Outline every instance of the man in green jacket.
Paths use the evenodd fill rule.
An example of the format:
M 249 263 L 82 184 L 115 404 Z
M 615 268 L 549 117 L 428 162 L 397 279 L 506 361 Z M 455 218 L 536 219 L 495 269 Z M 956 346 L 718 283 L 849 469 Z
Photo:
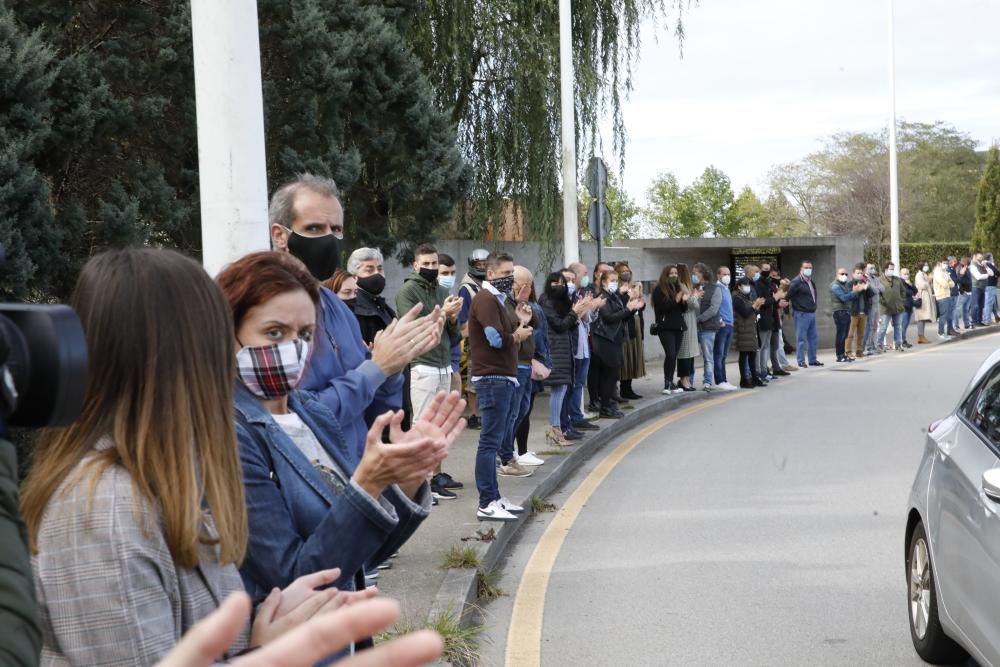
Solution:
M 905 288 L 902 281 L 898 276 L 893 262 L 888 262 L 885 267 L 883 282 L 884 290 L 881 296 L 881 319 L 877 335 L 877 346 L 880 353 L 885 351 L 885 337 L 890 321 L 892 322 L 895 342 L 895 349 L 900 352 L 904 351 L 903 345 L 902 317 L 905 307 Z
M 0 567 L 0 628 L 0 664 L 26 667 L 38 664 L 41 648 L 41 637 L 37 604 L 34 592 L 34 582 L 31 570 L 27 540 L 27 532 L 19 514 L 17 460 L 14 444 L 0 438 Z
M 458 316 L 463 301 L 457 296 L 449 295 L 448 290 L 438 285 L 438 254 L 435 247 L 426 243 L 418 246 L 414 252 L 413 273 L 405 279 L 404 283 L 396 295 L 397 312 L 407 312 L 418 303 L 422 304 L 422 313 L 429 314 L 440 308 L 446 316 L 445 330 L 438 345 L 413 360 L 409 367 L 409 401 L 411 408 L 411 419 L 416 420 L 431 403 L 439 391 L 450 392 L 452 371 L 451 360 L 451 345 L 453 340 L 459 340 L 461 335 L 458 325 Z M 453 490 L 462 488 L 463 484 L 438 468 L 431 480 L 432 494 L 437 500 L 457 498 Z

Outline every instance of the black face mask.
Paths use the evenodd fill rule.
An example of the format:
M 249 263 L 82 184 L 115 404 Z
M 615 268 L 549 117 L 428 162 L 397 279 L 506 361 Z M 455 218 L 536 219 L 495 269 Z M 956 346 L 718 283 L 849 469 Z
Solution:
M 322 281 L 330 278 L 340 265 L 340 259 L 342 251 L 342 241 L 331 234 L 319 237 L 307 237 L 291 231 L 288 236 L 288 248 L 292 255 L 299 259 L 316 279 Z
M 507 294 L 511 292 L 513 288 L 513 277 L 511 276 L 494 279 L 490 281 L 493 287 L 502 294 Z
M 436 268 L 432 269 L 430 268 L 422 267 L 418 270 L 418 274 L 423 278 L 432 284 L 436 286 L 439 270 Z
M 558 300 L 564 300 L 568 298 L 568 287 L 565 285 L 549 285 L 548 291 L 551 298 Z
M 352 312 L 354 311 L 357 301 L 356 297 L 351 299 L 343 300 L 343 301 L 348 307 Z
M 386 280 L 384 276 L 378 273 L 376 273 L 369 276 L 357 279 L 357 285 L 366 292 L 373 295 L 380 295 L 384 289 L 386 284 Z

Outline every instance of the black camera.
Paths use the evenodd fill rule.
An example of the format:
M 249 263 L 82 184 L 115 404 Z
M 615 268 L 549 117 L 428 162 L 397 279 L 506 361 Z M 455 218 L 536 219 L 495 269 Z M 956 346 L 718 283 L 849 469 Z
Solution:
M 88 358 L 86 341 L 80 320 L 68 305 L 36 305 L 0 303 L 0 424 L 32 428 L 68 425 L 78 417 L 82 409 L 87 385 Z

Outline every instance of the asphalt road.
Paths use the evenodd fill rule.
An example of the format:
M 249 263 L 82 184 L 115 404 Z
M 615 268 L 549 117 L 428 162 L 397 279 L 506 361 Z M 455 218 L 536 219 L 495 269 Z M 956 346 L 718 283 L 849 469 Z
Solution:
M 652 434 L 626 455 L 589 497 L 559 548 L 546 589 L 540 654 L 542 665 L 920 665 L 908 637 L 903 551 L 906 502 L 928 424 L 951 409 L 974 370 L 1000 342 L 995 335 L 954 344 L 890 354 L 865 362 L 800 371 L 795 376 L 689 415 Z M 521 572 L 554 514 L 542 514 L 524 530 L 503 566 L 500 585 L 508 594 L 484 609 L 488 640 L 484 650 L 487 664 L 505 665 L 508 628 Z M 558 508 L 617 443 L 612 443 L 550 499 Z

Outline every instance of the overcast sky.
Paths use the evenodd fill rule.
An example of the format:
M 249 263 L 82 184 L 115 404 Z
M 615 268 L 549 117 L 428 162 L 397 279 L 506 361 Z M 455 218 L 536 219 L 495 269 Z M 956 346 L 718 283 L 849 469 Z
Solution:
M 888 126 L 888 9 L 887 0 L 703 0 L 685 16 L 687 36 L 681 60 L 674 37 L 663 27 L 647 26 L 630 100 L 623 107 L 629 136 L 624 186 L 641 203 L 650 182 L 660 171 L 672 170 L 684 185 L 695 178 L 711 163 L 728 173 L 737 192 L 744 184 L 763 192 L 768 169 L 774 164 L 796 160 L 821 147 L 822 138 L 839 131 L 868 131 Z M 972 136 L 982 147 L 1000 138 L 1000 0 L 896 0 L 896 63 L 897 117 L 909 121 L 946 121 Z

